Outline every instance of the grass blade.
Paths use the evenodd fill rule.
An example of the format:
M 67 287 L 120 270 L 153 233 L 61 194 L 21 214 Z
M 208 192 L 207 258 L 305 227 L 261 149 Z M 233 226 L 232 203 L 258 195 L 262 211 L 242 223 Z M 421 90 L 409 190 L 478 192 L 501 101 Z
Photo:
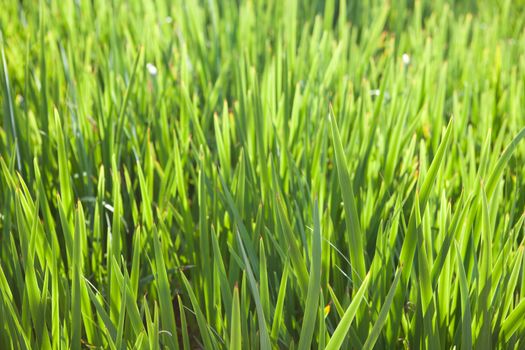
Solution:
M 331 338 L 326 347 L 325 350 L 339 350 L 349 330 L 353 320 L 368 288 L 370 278 L 370 274 L 367 274 L 364 279 L 361 285 L 355 295 L 350 304 L 344 313 L 337 327 L 334 331 Z
M 389 311 L 393 301 L 397 286 L 399 282 L 401 275 L 401 268 L 396 273 L 395 277 L 393 282 L 382 306 L 378 317 L 368 336 L 364 345 L 363 344 L 363 349 L 372 349 L 374 346 L 387 319 Z
M 321 276 L 321 253 L 322 255 L 321 240 L 322 236 L 321 231 L 317 199 L 314 203 L 313 216 L 314 226 L 312 244 L 312 261 L 310 269 L 310 274 L 308 287 L 308 291 L 305 308 L 305 312 L 299 340 L 298 348 L 303 349 L 310 348 L 312 340 L 317 314 L 319 300 Z
M 240 316 L 239 291 L 237 284 L 234 288 L 233 297 L 233 301 L 231 315 L 231 327 L 230 344 L 229 348 L 232 350 L 242 350 L 242 340 Z
M 256 307 L 258 321 L 259 325 L 260 339 L 260 348 L 267 350 L 271 349 L 271 344 L 270 339 L 267 328 L 266 321 L 264 313 L 262 306 L 260 297 L 256 282 L 247 256 L 245 251 L 243 245 L 239 232 L 237 232 L 237 241 L 243 258 L 250 287 L 254 300 Z
M 355 197 L 347 166 L 347 163 L 337 126 L 334 117 L 329 114 L 329 120 L 332 132 L 339 182 L 343 199 L 347 229 L 349 231 L 350 259 L 352 264 L 354 279 L 354 283 L 358 283 L 362 281 L 366 273 L 364 253 L 363 237 L 357 211 Z

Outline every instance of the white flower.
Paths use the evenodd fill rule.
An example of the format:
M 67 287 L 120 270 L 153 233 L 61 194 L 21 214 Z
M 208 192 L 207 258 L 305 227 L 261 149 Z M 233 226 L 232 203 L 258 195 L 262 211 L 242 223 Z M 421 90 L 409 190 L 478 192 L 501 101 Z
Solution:
M 381 95 L 381 91 L 378 89 L 373 89 L 368 93 L 373 97 L 377 97 Z M 390 100 L 390 96 L 391 97 L 388 91 L 385 91 L 384 95 L 384 99 L 387 101 Z
M 411 60 L 410 56 L 406 53 L 405 52 L 402 56 L 402 58 L 404 65 L 406 65 L 410 64 L 410 60 Z
M 151 76 L 156 76 L 158 72 L 158 70 L 152 63 L 148 63 L 147 62 L 146 67 L 148 71 Z

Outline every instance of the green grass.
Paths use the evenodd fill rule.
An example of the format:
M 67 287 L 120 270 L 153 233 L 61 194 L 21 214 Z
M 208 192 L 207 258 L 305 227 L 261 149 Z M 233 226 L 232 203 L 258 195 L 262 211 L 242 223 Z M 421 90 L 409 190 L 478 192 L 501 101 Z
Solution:
M 131 0 L 29 1 L 3 0 L 0 12 L 0 349 L 196 349 L 200 348 L 263 349 L 450 349 L 524 349 L 525 341 L 525 2 L 521 0 L 484 1 L 402 0 L 335 1 L 259 0 L 145 1 Z

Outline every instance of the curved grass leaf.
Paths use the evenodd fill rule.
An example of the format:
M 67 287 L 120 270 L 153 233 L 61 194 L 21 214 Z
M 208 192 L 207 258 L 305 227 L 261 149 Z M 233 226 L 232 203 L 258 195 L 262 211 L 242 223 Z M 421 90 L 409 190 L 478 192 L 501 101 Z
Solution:
M 354 283 L 358 283 L 363 280 L 366 272 L 363 244 L 363 237 L 358 215 L 356 201 L 347 165 L 347 163 L 337 126 L 334 117 L 329 114 L 329 120 L 331 128 L 338 174 L 339 181 L 345 212 L 345 216 L 349 238 L 350 259 L 352 264 L 354 279 Z
M 352 301 L 346 310 L 326 347 L 325 350 L 339 350 L 349 330 L 354 318 L 367 290 L 370 279 L 370 274 L 367 274 L 358 290 L 352 300 Z

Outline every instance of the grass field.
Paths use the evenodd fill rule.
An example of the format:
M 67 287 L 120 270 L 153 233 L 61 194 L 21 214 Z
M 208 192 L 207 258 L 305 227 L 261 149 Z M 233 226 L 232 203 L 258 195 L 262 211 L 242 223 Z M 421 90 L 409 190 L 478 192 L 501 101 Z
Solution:
M 192 1 L 86 0 L 3 0 L 0 9 L 0 349 L 417 349 L 525 349 L 525 1 L 356 0 L 196 0 Z

